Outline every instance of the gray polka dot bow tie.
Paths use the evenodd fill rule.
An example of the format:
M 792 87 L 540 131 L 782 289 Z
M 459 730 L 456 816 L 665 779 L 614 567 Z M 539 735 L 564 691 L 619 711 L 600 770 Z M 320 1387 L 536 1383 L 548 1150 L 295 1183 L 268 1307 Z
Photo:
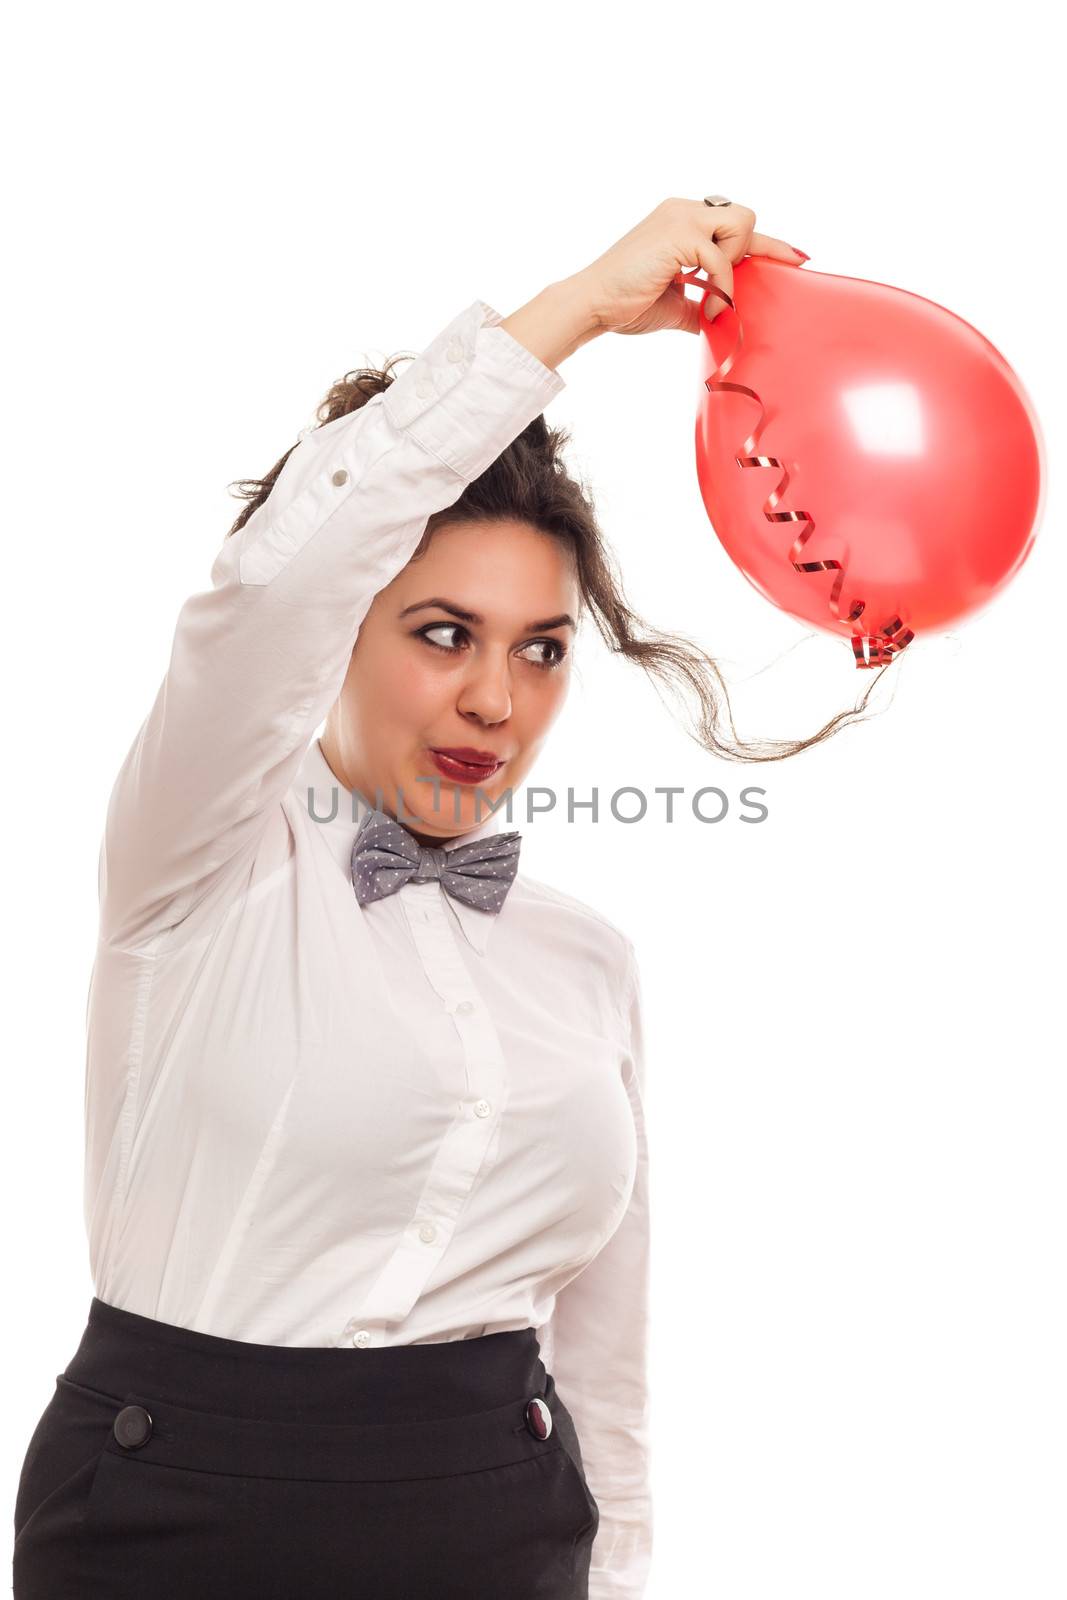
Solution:
M 490 913 L 498 913 L 517 872 L 521 837 L 519 832 L 500 833 L 447 849 L 421 845 L 403 825 L 378 809 L 366 812 L 352 847 L 351 876 L 360 906 L 394 893 L 407 883 L 439 880 L 447 893 L 459 901 Z

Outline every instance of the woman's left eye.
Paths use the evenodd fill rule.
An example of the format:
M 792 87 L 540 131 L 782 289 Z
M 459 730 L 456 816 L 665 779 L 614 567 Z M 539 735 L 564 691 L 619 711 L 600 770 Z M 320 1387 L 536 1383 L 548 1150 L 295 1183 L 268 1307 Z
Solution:
M 442 632 L 466 636 L 466 630 L 462 625 L 447 623 L 430 624 L 416 631 L 416 636 L 423 638 L 431 647 L 453 653 L 460 647 L 439 643 L 429 635 L 434 632 Z M 558 666 L 567 654 L 566 646 L 558 639 L 547 638 L 531 641 L 523 650 L 533 646 L 540 647 L 549 646 L 553 653 L 548 660 L 533 661 L 533 664 L 546 670 L 550 670 Z

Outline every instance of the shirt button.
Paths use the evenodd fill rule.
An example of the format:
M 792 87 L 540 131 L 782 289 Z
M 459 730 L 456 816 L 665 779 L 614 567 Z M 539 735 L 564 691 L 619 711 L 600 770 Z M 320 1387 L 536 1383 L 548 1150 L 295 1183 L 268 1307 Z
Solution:
M 436 1236 L 436 1229 L 434 1225 L 430 1223 L 425 1223 L 419 1227 L 419 1236 L 422 1241 L 428 1243 L 433 1242 Z
M 349 475 L 346 469 L 338 469 L 332 475 L 332 483 L 336 486 L 343 486 L 348 480 Z
M 461 361 L 464 357 L 465 352 L 462 343 L 458 340 L 453 340 L 449 345 L 446 354 L 449 361 L 455 363 Z
M 365 1329 L 361 1329 L 354 1332 L 351 1336 L 351 1345 L 361 1348 L 366 1347 L 371 1342 L 371 1335 L 369 1331 Z
M 434 394 L 434 386 L 429 380 L 423 379 L 416 384 L 416 393 L 419 398 L 428 398 Z
M 475 1114 L 479 1117 L 483 1118 L 489 1115 L 491 1111 L 491 1105 L 486 1099 L 481 1099 L 475 1103 L 474 1108 Z
M 474 1003 L 468 1000 L 463 1000 L 456 1007 L 457 1011 L 463 1013 L 471 1013 L 475 1008 Z

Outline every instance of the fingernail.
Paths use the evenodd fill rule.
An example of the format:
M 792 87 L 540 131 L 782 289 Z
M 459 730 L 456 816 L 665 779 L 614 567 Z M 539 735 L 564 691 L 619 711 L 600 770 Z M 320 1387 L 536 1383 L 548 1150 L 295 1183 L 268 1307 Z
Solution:
M 795 247 L 790 247 L 794 252 L 797 255 L 806 261 L 811 259 L 809 255 Z

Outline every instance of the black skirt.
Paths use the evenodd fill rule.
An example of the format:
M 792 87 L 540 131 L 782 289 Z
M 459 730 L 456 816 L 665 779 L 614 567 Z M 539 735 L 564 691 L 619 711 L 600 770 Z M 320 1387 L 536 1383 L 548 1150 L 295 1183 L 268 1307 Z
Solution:
M 446 1342 L 349 1350 L 261 1345 L 211 1336 L 121 1310 L 93 1297 L 83 1336 L 29 1442 L 17 1491 L 13 1568 L 14 1600 L 239 1600 L 339 1600 L 501 1600 L 587 1600 L 590 1557 L 600 1513 L 586 1482 L 575 1424 L 542 1362 L 534 1328 Z

